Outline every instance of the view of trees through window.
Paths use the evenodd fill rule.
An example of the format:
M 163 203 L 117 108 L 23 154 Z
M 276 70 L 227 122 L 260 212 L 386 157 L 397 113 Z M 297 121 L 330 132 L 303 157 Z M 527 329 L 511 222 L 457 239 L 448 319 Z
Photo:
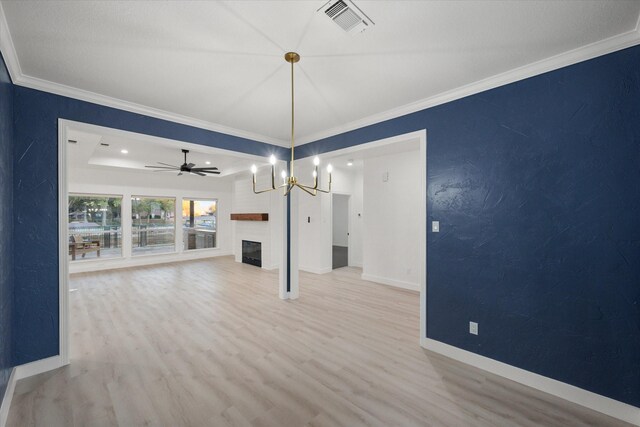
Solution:
M 132 207 L 132 251 L 133 255 L 172 252 L 175 250 L 175 199 L 171 198 L 158 198 L 133 196 L 131 199 Z
M 217 200 L 207 200 L 183 199 L 182 204 L 183 235 L 184 249 L 187 250 L 211 248 L 216 248 L 217 216 Z
M 69 256 L 72 261 L 76 261 L 101 258 L 121 257 L 122 253 L 122 234 L 121 213 L 122 197 L 116 196 L 71 194 L 69 198 L 68 213 Z

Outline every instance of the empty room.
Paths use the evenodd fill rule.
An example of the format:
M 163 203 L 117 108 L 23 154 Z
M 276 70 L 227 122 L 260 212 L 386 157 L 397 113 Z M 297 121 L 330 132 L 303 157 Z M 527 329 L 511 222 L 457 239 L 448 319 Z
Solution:
M 0 1 L 0 426 L 640 426 L 640 0 L 427 1 Z

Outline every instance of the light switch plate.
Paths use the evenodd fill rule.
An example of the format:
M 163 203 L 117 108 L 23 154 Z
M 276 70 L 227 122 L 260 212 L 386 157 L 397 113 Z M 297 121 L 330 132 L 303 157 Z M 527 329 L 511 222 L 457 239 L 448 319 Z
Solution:
M 432 232 L 434 232 L 435 233 L 440 231 L 439 222 L 440 221 L 432 221 Z
M 478 323 L 469 321 L 469 333 L 474 335 L 478 335 Z

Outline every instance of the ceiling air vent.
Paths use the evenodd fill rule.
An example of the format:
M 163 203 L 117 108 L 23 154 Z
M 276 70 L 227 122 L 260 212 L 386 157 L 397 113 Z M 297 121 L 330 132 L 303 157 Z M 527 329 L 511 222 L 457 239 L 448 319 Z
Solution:
M 339 1 L 328 2 L 320 9 L 325 9 L 324 13 L 329 17 L 346 32 L 355 33 L 364 32 L 370 25 L 374 25 L 376 24 L 349 0 L 337 0 Z M 326 7 L 327 3 L 330 6 Z

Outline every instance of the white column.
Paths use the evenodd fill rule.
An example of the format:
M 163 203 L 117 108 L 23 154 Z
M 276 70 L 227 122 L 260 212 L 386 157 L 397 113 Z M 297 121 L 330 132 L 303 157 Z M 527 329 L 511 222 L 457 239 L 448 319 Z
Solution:
M 299 258 L 298 231 L 298 209 L 300 190 L 296 188 L 292 190 L 289 196 L 291 198 L 289 218 L 290 216 L 290 263 L 289 267 L 290 285 L 289 299 L 297 299 L 299 296 L 299 273 L 298 262 Z

